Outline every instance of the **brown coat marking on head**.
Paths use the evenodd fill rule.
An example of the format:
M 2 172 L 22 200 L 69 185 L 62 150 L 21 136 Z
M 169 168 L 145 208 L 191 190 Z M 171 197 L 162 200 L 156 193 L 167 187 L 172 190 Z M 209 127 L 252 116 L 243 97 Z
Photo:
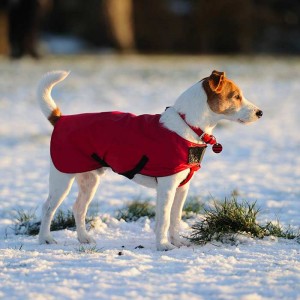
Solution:
M 50 116 L 48 118 L 49 122 L 54 126 L 58 120 L 61 116 L 61 112 L 59 108 L 57 106 L 52 112 Z
M 236 86 L 234 82 L 226 78 L 224 72 L 213 71 L 211 75 L 203 80 L 203 87 L 207 95 L 207 101 L 209 106 L 212 111 L 218 114 L 222 114 L 229 115 L 239 110 L 241 106 L 242 97 L 240 89 Z

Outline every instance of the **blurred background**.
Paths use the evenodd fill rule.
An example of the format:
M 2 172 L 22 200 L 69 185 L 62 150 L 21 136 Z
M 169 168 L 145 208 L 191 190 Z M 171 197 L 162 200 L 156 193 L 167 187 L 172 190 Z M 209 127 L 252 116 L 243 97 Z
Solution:
M 0 0 L 0 54 L 18 58 L 26 54 L 36 58 L 48 54 L 66 54 L 115 52 L 126 53 L 202 54 L 266 54 L 300 54 L 300 0 L 294 0 L 119 0 Z

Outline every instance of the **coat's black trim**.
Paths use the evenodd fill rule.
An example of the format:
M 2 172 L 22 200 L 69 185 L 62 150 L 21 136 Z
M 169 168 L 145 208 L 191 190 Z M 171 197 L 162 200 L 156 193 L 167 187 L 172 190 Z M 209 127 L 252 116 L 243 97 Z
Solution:
M 122 175 L 128 178 L 129 179 L 131 179 L 138 173 L 143 169 L 149 160 L 149 158 L 148 157 L 144 155 L 138 163 L 132 170 L 122 173 L 119 174 Z
M 149 158 L 148 157 L 144 155 L 135 167 L 131 170 L 127 171 L 123 173 L 118 173 L 128 178 L 129 179 L 131 179 L 138 173 L 143 169 L 149 160 Z M 95 153 L 94 153 L 90 156 L 102 166 L 100 167 L 109 167 L 114 171 L 112 167 L 108 164 Z
M 108 164 L 95 153 L 94 152 L 91 156 L 94 160 L 98 162 L 102 167 L 110 167 Z

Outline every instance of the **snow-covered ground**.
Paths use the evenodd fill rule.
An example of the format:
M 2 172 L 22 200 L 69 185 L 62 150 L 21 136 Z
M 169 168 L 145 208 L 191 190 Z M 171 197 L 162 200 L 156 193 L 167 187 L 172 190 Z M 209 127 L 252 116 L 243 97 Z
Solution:
M 0 299 L 223 299 L 241 299 L 248 300 L 271 299 L 300 299 L 300 246 L 297 242 L 271 238 L 260 240 L 245 239 L 237 246 L 215 244 L 182 248 L 163 253 L 155 251 L 153 222 L 146 218 L 134 223 L 114 220 L 114 212 L 133 199 L 155 199 L 155 192 L 135 185 L 128 180 L 111 173 L 104 179 L 95 198 L 89 213 L 99 215 L 99 221 L 91 233 L 97 241 L 96 247 L 80 246 L 73 231 L 65 230 L 53 233 L 58 245 L 38 245 L 36 237 L 16 236 L 12 228 L 17 210 L 34 211 L 39 215 L 41 207 L 47 196 L 49 154 L 48 147 L 51 127 L 38 109 L 35 93 L 37 83 L 43 73 L 55 69 L 71 70 L 70 76 L 54 90 L 54 96 L 65 114 L 93 111 L 121 110 L 136 113 L 159 113 L 174 102 L 177 96 L 196 81 L 209 75 L 213 69 L 223 71 L 239 84 L 247 98 L 264 110 L 264 117 L 254 124 L 247 126 L 225 122 L 213 132 L 224 149 L 219 156 L 208 150 L 202 164 L 202 169 L 195 176 L 191 185 L 190 195 L 200 196 L 204 202 L 214 197 L 222 199 L 237 189 L 241 198 L 256 202 L 261 208 L 260 222 L 279 219 L 284 225 L 300 226 L 300 160 L 299 156 L 300 136 L 300 101 L 300 58 L 285 59 L 266 57 L 255 58 L 206 56 L 202 57 L 84 56 L 51 57 L 38 62 L 27 60 L 13 62 L 0 58 L 0 274 Z M 75 184 L 69 196 L 62 206 L 63 210 L 70 209 L 76 194 Z M 182 228 L 188 233 L 187 224 L 183 223 Z M 141 245 L 145 248 L 135 248 Z

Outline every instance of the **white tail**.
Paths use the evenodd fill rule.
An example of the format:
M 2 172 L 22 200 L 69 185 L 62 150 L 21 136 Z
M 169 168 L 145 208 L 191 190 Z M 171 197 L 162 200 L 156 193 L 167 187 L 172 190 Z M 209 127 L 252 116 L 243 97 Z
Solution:
M 46 73 L 42 78 L 39 83 L 37 93 L 38 99 L 40 106 L 41 109 L 44 115 L 48 118 L 51 116 L 52 112 L 56 110 L 58 108 L 51 95 L 51 91 L 54 86 L 66 78 L 69 74 L 69 72 L 63 71 L 51 71 L 53 72 Z

